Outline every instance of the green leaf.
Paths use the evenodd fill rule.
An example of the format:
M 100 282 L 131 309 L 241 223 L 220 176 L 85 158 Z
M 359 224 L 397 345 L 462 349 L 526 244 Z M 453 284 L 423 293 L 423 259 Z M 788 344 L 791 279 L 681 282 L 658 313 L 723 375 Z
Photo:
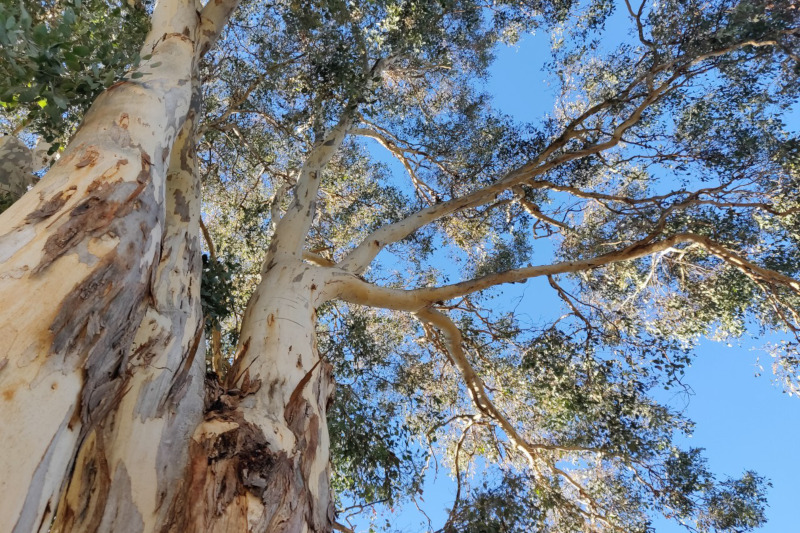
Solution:
M 62 17 L 63 22 L 65 26 L 71 26 L 75 23 L 76 17 L 74 10 L 69 7 L 64 10 Z
M 27 88 L 19 93 L 19 102 L 24 103 L 29 103 L 35 101 L 40 94 L 39 87 L 34 86 Z
M 72 47 L 72 52 L 76 55 L 80 57 L 87 57 L 91 54 L 91 50 L 88 46 L 82 45 L 76 45 Z
M 56 105 L 56 107 L 62 110 L 66 109 L 69 103 L 67 99 L 61 96 L 57 95 L 53 95 L 52 99 Z
M 41 44 L 45 43 L 49 35 L 49 31 L 45 24 L 41 23 L 36 25 L 33 29 L 32 34 L 33 38 L 36 43 Z

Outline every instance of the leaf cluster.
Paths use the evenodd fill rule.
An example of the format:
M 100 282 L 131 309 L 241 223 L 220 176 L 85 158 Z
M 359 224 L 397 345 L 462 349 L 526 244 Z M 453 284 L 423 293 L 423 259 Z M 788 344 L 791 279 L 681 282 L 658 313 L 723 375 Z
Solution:
M 43 135 L 47 142 L 64 141 L 88 107 L 102 91 L 119 79 L 137 60 L 139 47 L 149 27 L 149 17 L 144 7 L 130 6 L 123 2 L 100 0 L 71 0 L 44 2 L 23 0 L 16 4 L 6 3 L 0 4 L 0 104 L 5 114 L 25 123 L 30 130 Z

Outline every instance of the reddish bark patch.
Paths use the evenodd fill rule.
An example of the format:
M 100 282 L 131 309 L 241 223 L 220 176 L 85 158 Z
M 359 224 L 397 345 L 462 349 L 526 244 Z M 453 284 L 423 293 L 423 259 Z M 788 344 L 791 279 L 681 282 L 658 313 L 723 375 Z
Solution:
M 239 406 L 241 399 L 257 390 L 261 383 L 250 379 L 248 372 L 244 370 L 239 388 L 227 390 L 213 373 L 208 374 L 206 390 L 211 391 L 206 418 L 207 432 L 202 425 L 190 447 L 190 464 L 186 480 L 186 490 L 180 492 L 170 507 L 171 522 L 162 530 L 172 533 L 187 531 L 223 532 L 248 530 L 248 516 L 261 516 L 257 529 L 274 533 L 287 533 L 305 530 L 316 533 L 331 531 L 333 516 L 331 502 L 325 498 L 317 501 L 310 489 L 310 484 L 319 484 L 323 495 L 327 493 L 327 476 L 312 475 L 311 471 L 324 422 L 324 410 L 330 377 L 330 367 L 323 362 L 321 369 L 313 368 L 296 387 L 287 407 L 286 417 L 298 439 L 295 449 L 275 451 L 260 428 L 245 419 Z M 251 508 L 254 497 L 259 501 L 256 509 Z M 313 398 L 313 404 L 307 400 L 308 395 Z
M 9 388 L 4 390 L 3 389 L 2 395 L 4 400 L 7 401 L 11 401 L 16 393 L 16 389 L 14 388 Z
M 94 147 L 90 147 L 85 151 L 83 156 L 75 166 L 77 168 L 83 168 L 87 166 L 93 166 L 96 162 L 100 155 L 98 150 Z
M 73 195 L 76 190 L 76 186 L 72 186 L 64 191 L 61 191 L 43 203 L 36 209 L 28 214 L 25 220 L 26 222 L 30 222 L 42 219 L 48 218 L 54 214 L 62 208 L 69 198 Z

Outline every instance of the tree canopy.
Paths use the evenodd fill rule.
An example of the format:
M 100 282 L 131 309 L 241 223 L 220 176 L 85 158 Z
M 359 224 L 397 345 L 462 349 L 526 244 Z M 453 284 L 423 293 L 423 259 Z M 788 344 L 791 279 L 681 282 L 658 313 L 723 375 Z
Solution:
M 690 420 L 657 400 L 659 390 L 683 390 L 682 376 L 701 338 L 736 338 L 749 332 L 776 333 L 776 371 L 787 391 L 800 391 L 800 137 L 781 120 L 800 96 L 799 11 L 792 0 L 665 0 L 640 4 L 602 0 L 504 0 L 488 3 L 467 0 L 281 0 L 271 3 L 243 0 L 199 68 L 200 110 L 193 142 L 203 191 L 203 307 L 208 368 L 220 383 L 242 372 L 241 327 L 253 294 L 270 264 L 298 248 L 308 264 L 324 270 L 330 298 L 316 309 L 315 341 L 337 384 L 328 413 L 332 484 L 342 532 L 348 512 L 413 504 L 434 461 L 447 467 L 459 487 L 446 523 L 431 526 L 440 532 L 502 532 L 649 531 L 657 514 L 679 522 L 692 531 L 744 532 L 764 524 L 767 481 L 755 472 L 711 473 L 701 449 L 682 449 L 676 441 L 693 428 Z M 120 80 L 147 82 L 147 73 L 128 71 L 146 58 L 138 56 L 153 6 L 102 0 L 33 2 L 0 5 L 0 126 L 6 132 L 65 144 L 96 95 Z M 553 48 L 544 72 L 556 97 L 552 112 L 529 124 L 500 112 L 484 84 L 497 47 L 534 32 L 548 35 Z M 532 317 L 517 314 L 513 289 L 536 278 L 541 280 L 524 298 L 556 298 L 561 305 Z M 539 98 L 545 87 L 529 87 L 531 100 Z

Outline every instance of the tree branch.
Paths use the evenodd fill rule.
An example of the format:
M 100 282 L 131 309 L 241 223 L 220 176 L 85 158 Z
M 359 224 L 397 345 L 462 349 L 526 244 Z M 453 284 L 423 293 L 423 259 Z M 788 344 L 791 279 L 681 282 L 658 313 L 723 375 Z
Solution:
M 752 277 L 787 287 L 800 294 L 800 281 L 757 265 L 707 237 L 691 233 L 679 233 L 655 242 L 639 241 L 625 248 L 587 259 L 555 263 L 548 265 L 532 266 L 495 273 L 450 285 L 407 290 L 379 287 L 341 269 L 331 270 L 329 281 L 332 295 L 348 302 L 380 308 L 415 312 L 432 304 L 463 296 L 502 284 L 518 282 L 535 277 L 579 272 L 598 268 L 609 264 L 637 259 L 655 253 L 662 252 L 682 243 L 693 243 Z
M 476 207 L 495 200 L 502 192 L 527 182 L 565 163 L 602 152 L 618 145 L 622 140 L 623 135 L 638 122 L 648 108 L 693 78 L 704 73 L 706 69 L 690 70 L 692 66 L 748 46 L 773 46 L 775 41 L 748 41 L 707 52 L 694 57 L 684 54 L 664 63 L 655 65 L 635 78 L 623 89 L 616 94 L 590 107 L 566 126 L 562 134 L 557 138 L 533 160 L 507 173 L 493 184 L 462 196 L 421 210 L 395 223 L 386 225 L 372 233 L 354 249 L 349 252 L 339 264 L 341 269 L 361 274 L 386 245 L 402 240 L 421 227 L 440 218 L 468 208 Z M 612 107 L 624 103 L 633 104 L 636 99 L 640 99 L 628 116 L 617 123 L 605 139 L 562 154 L 551 159 L 552 155 L 565 147 L 573 139 L 580 138 L 583 130 L 578 128 L 591 118 Z M 657 87 L 653 83 L 653 77 L 671 72 Z M 646 84 L 647 91 L 635 93 L 635 89 L 642 84 Z
M 493 184 L 458 198 L 443 202 L 419 211 L 395 223 L 386 225 L 372 233 L 340 262 L 340 268 L 353 272 L 362 272 L 386 245 L 401 240 L 423 226 L 444 216 L 472 207 L 476 207 L 495 200 L 501 193 L 568 162 L 601 152 L 619 144 L 624 133 L 638 122 L 645 110 L 674 88 L 673 83 L 682 76 L 676 73 L 646 95 L 625 120 L 618 124 L 607 140 L 584 147 L 582 149 L 565 153 L 548 161 L 551 155 L 566 145 L 576 134 L 577 126 L 593 114 L 609 106 L 616 99 L 609 99 L 587 111 L 569 125 L 561 136 L 554 141 L 535 159 L 507 173 Z
M 581 485 L 568 474 L 540 456 L 540 450 L 560 448 L 548 445 L 541 446 L 529 443 L 517 430 L 495 405 L 486 391 L 485 384 L 469 362 L 464 351 L 461 332 L 448 316 L 432 308 L 428 307 L 415 312 L 416 318 L 437 328 L 443 335 L 448 353 L 463 379 L 473 403 L 481 414 L 493 420 L 504 432 L 516 450 L 526 457 L 532 470 L 538 473 L 537 463 L 542 462 L 555 474 L 560 476 L 577 490 L 579 498 L 591 509 L 587 511 L 576 506 L 577 510 L 591 519 L 602 521 L 615 530 L 620 529 L 607 520 L 608 511 Z M 477 421 L 477 414 L 470 426 Z M 597 509 L 603 510 L 603 514 L 598 514 Z
M 216 261 L 216 250 L 212 239 L 208 230 L 201 217 L 200 216 L 199 222 L 200 228 L 209 251 L 209 257 L 211 261 Z
M 350 132 L 355 135 L 371 138 L 375 140 L 390 152 L 397 160 L 401 162 L 409 175 L 416 190 L 421 197 L 430 204 L 435 202 L 436 191 L 418 177 L 410 161 L 406 156 L 406 151 L 396 143 L 390 140 L 383 135 L 369 128 L 355 128 Z
M 358 96 L 345 106 L 340 116 L 337 125 L 314 146 L 306 158 L 298 174 L 294 192 L 294 199 L 284 215 L 276 225 L 269 251 L 264 262 L 264 271 L 268 270 L 275 262 L 285 258 L 301 258 L 306 237 L 313 221 L 317 196 L 321 180 L 321 172 L 337 151 L 351 129 L 358 105 Z M 368 94 L 380 78 L 380 74 L 394 62 L 394 56 L 377 60 L 370 72 L 365 74 L 366 78 L 359 96 Z
M 355 533 L 355 530 L 352 529 L 338 522 L 334 521 L 332 525 L 333 529 L 344 533 Z
M 235 9 L 238 7 L 240 0 L 209 0 L 199 13 L 200 19 L 198 38 L 196 45 L 196 59 L 202 58 L 213 46 L 216 42 Z

